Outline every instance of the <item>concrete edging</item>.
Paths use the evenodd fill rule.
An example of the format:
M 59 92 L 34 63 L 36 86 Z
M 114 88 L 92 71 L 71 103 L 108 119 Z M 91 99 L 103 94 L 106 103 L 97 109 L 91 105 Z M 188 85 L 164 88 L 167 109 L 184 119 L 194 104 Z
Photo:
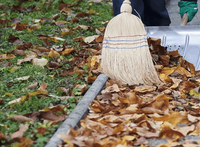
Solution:
M 68 117 L 57 130 L 47 143 L 45 146 L 46 147 L 56 147 L 61 144 L 62 144 L 62 141 L 58 138 L 57 134 L 63 133 L 67 133 L 69 131 L 70 125 L 73 129 L 74 128 L 79 124 L 79 122 L 84 116 L 88 111 L 88 107 L 89 105 L 96 97 L 101 91 L 105 84 L 108 79 L 108 78 L 106 75 L 102 74 L 100 74 L 89 89 L 88 90 L 80 101 L 72 112 Z

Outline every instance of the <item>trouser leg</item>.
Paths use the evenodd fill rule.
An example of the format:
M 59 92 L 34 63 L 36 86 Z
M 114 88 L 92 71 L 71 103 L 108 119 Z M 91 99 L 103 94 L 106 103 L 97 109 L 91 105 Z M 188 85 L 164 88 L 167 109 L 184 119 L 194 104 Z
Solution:
M 165 6 L 165 0 L 143 0 L 144 2 L 144 17 L 145 15 L 143 22 L 144 20 L 145 25 L 150 26 L 169 26 L 171 22 L 169 16 L 168 12 Z
M 142 18 L 143 20 L 143 16 L 144 12 L 143 14 L 144 7 L 143 0 L 130 0 L 131 2 L 132 9 L 133 9 L 132 13 L 137 16 Z M 120 8 L 124 0 L 112 0 L 113 2 L 113 6 L 114 14 L 115 16 L 119 14 L 120 14 Z

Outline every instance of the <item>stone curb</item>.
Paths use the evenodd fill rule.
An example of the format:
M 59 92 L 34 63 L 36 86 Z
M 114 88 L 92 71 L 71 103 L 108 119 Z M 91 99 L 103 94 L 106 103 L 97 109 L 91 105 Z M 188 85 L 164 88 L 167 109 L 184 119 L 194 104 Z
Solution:
M 88 90 L 80 101 L 72 112 L 68 117 L 57 130 L 47 143 L 45 146 L 46 147 L 56 147 L 61 144 L 62 144 L 62 141 L 58 138 L 57 134 L 66 133 L 69 131 L 70 125 L 73 129 L 74 128 L 79 125 L 79 121 L 83 118 L 88 111 L 88 107 L 89 105 L 96 97 L 101 91 L 103 88 L 105 84 L 108 79 L 108 78 L 106 75 L 102 74 L 100 74 L 89 89 Z

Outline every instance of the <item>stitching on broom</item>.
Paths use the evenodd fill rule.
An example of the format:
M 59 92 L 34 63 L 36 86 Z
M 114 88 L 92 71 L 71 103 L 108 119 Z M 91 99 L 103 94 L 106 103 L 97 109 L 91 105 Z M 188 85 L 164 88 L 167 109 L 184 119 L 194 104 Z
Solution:
M 103 44 L 114 45 L 130 45 L 142 43 L 147 43 L 147 41 L 145 39 L 144 41 L 132 43 L 109 43 L 107 42 Z
M 145 45 L 129 48 L 131 47 L 126 48 L 128 47 L 111 47 L 108 45 L 104 45 L 103 48 L 117 49 L 134 49 L 148 46 L 149 45 Z
M 143 39 L 131 40 L 118 40 L 104 39 L 103 41 L 117 42 L 132 42 L 144 40 L 147 40 L 147 38 L 141 38 Z
M 121 36 L 109 37 L 104 37 L 107 38 L 112 38 L 125 37 L 132 37 L 143 36 L 147 36 L 145 35 L 134 35 L 132 36 Z

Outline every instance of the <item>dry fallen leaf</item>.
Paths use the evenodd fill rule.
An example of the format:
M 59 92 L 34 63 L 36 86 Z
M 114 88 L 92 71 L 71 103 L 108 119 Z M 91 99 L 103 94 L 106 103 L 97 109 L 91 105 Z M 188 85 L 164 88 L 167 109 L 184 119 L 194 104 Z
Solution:
M 11 133 L 11 139 L 19 138 L 23 137 L 25 131 L 28 129 L 29 125 L 27 124 L 23 125 L 22 123 L 19 127 L 19 130 L 18 131 L 13 133 L 12 135 Z
M 34 120 L 30 118 L 26 117 L 22 115 L 17 115 L 13 116 L 10 118 L 12 121 L 21 122 L 33 122 Z
M 48 62 L 48 60 L 44 58 L 38 59 L 39 58 L 34 58 L 32 61 L 33 65 L 44 67 Z

